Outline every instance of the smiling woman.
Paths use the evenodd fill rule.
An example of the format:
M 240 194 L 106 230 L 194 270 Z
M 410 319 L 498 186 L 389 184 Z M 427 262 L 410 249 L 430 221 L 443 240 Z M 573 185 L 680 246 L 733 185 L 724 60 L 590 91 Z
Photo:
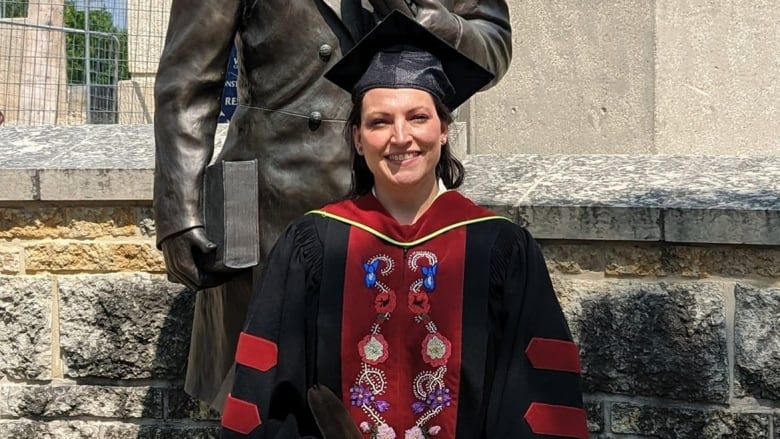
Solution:
M 235 384 L 226 401 L 222 419 L 223 437 L 283 438 L 466 439 L 566 437 L 586 438 L 588 434 L 581 396 L 579 355 L 556 297 L 538 246 L 525 230 L 455 192 L 463 177 L 463 168 L 448 150 L 449 112 L 490 81 L 493 76 L 398 12 L 391 14 L 325 76 L 352 93 L 354 105 L 344 136 L 354 149 L 352 196 L 316 210 L 293 223 L 271 253 L 259 290 L 254 291 L 248 318 L 237 347 Z M 323 389 L 332 389 L 335 396 L 323 398 Z
M 442 149 L 447 140 L 448 122 L 439 117 L 432 95 L 426 91 L 410 88 L 395 89 L 375 88 L 366 92 L 361 100 L 360 119 L 352 128 L 353 141 L 357 155 L 362 157 L 374 181 L 375 195 L 385 208 L 402 224 L 413 224 L 431 204 L 438 193 L 438 185 L 435 170 L 442 154 Z

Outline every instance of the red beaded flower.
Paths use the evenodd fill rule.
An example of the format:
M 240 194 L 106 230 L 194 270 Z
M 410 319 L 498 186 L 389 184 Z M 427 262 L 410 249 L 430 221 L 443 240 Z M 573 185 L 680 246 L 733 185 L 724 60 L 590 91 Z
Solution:
M 374 302 L 375 309 L 377 313 L 381 314 L 388 313 L 392 313 L 396 306 L 396 295 L 393 290 L 389 290 L 386 292 L 382 292 L 376 295 Z
M 408 295 L 408 307 L 414 314 L 419 315 L 427 314 L 430 310 L 430 306 L 428 294 L 424 292 L 420 292 L 410 291 Z

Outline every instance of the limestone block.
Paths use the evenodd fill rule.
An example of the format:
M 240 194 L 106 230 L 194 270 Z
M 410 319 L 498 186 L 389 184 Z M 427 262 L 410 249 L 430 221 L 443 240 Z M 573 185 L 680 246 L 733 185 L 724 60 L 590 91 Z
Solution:
M 572 244 L 565 244 L 541 242 L 542 249 L 548 269 L 551 273 L 570 274 L 580 274 L 584 272 L 603 272 L 605 268 L 604 255 L 604 247 L 594 245 Z
M 780 245 L 780 214 L 774 209 L 763 210 L 738 208 L 734 209 L 687 209 L 671 208 L 664 211 L 663 216 L 665 239 L 671 242 L 683 242 L 768 245 Z
M 0 193 L 0 200 L 34 200 L 38 195 L 35 188 L 35 182 L 37 177 L 36 172 L 32 170 L 16 169 L 0 169 L 0 185 L 3 189 Z
M 538 181 L 551 171 L 559 159 L 551 157 L 528 155 L 517 155 L 504 157 L 487 154 L 485 155 L 469 155 L 463 163 L 467 170 L 465 179 L 461 191 L 466 194 L 479 205 L 489 208 L 513 220 L 517 220 L 516 206 L 522 203 L 529 192 L 534 188 Z
M 154 238 L 156 233 L 156 226 L 154 220 L 154 215 L 152 209 L 146 207 L 136 208 L 136 220 L 141 235 L 148 237 Z
M 123 424 L 118 423 L 107 425 L 101 429 L 101 439 L 124 439 L 128 438 L 141 439 L 218 439 L 220 430 L 218 422 L 206 423 L 175 425 L 155 424 L 151 425 Z
M 102 125 L 93 123 L 92 125 L 3 127 L 3 135 L 0 139 L 0 168 L 70 170 L 152 170 L 154 166 L 154 131 L 152 125 L 140 125 L 124 126 L 113 124 Z
M 664 249 L 664 264 L 668 272 L 688 277 L 705 277 L 711 275 L 738 277 L 758 276 L 775 278 L 780 276 L 780 250 L 764 247 L 709 246 L 705 247 L 687 246 L 671 246 Z
M 776 155 L 780 149 L 780 140 L 776 134 L 780 128 L 780 85 L 777 80 L 780 75 L 777 48 L 780 43 L 780 4 L 773 1 L 735 1 L 697 2 L 670 0 L 661 0 L 656 3 L 656 85 L 655 90 L 656 112 L 656 145 L 658 153 L 693 154 L 731 154 Z
M 39 171 L 40 181 L 40 199 L 45 201 L 64 200 L 126 200 L 131 201 L 152 199 L 152 183 L 149 170 L 133 169 L 47 169 Z
M 780 288 L 758 288 L 743 284 L 737 284 L 735 291 L 736 306 L 735 323 L 735 394 L 741 396 L 746 395 L 764 399 L 780 399 L 780 326 L 777 321 L 780 314 Z
M 56 241 L 32 244 L 25 246 L 26 270 L 31 273 L 44 271 L 49 272 L 103 272 L 124 271 L 161 272 L 165 271 L 162 254 L 150 239 L 143 242 L 96 242 Z
M 534 236 L 539 239 L 605 240 L 656 241 L 661 239 L 661 229 L 659 225 L 661 210 L 656 208 L 640 207 L 625 208 L 612 206 L 550 205 L 529 201 L 527 205 L 518 207 L 518 222 L 529 229 Z
M 155 103 L 154 98 L 154 77 L 135 76 L 132 80 L 119 81 L 118 85 L 119 95 L 118 101 L 119 107 L 119 123 L 123 125 L 130 124 L 151 124 L 154 120 Z
M 88 238 L 134 236 L 139 234 L 136 207 L 40 207 L 14 208 L 8 207 L 0 210 L 0 238 L 11 239 L 72 238 Z
M 0 246 L 0 274 L 18 274 L 22 272 L 23 268 L 22 269 L 21 257 L 22 253 L 21 248 L 13 246 Z
M 604 431 L 604 403 L 597 401 L 585 401 L 584 404 L 587 416 L 588 430 L 592 433 L 598 433 Z
M 160 276 L 134 274 L 130 275 L 104 275 L 63 277 L 59 281 L 61 350 L 66 377 L 97 377 L 115 379 L 181 378 L 187 356 L 194 301 L 194 294 L 177 285 L 167 282 Z
M 163 389 L 151 387 L 123 387 L 84 385 L 21 385 L 15 386 L 9 385 L 0 391 L 7 394 L 8 406 L 6 410 L 0 411 L 1 416 L 32 418 L 68 418 L 84 416 L 100 418 L 163 418 Z
M 574 337 L 579 346 L 583 363 L 583 375 L 585 391 L 662 397 L 677 400 L 725 403 L 729 396 L 729 378 L 724 297 L 724 287 L 714 283 L 654 283 L 634 281 L 592 281 L 556 278 L 554 284 Z
M 128 0 L 128 15 L 127 19 L 128 25 L 128 45 L 129 67 L 132 78 L 137 74 L 154 74 L 157 70 L 158 62 L 163 50 L 165 34 L 166 34 L 172 0 Z
M 182 389 L 170 389 L 168 393 L 168 404 L 167 419 L 188 419 L 198 421 L 220 421 L 220 414 L 212 409 L 209 408 L 208 404 L 197 400 L 189 395 Z
M 774 434 L 774 438 L 772 439 L 780 439 L 780 429 L 775 429 Z M 774 425 L 780 425 L 780 417 L 779 415 L 775 415 L 773 421 L 774 419 Z
M 770 414 L 764 413 L 733 413 L 722 410 L 695 410 L 686 408 L 658 407 L 641 406 L 627 403 L 612 404 L 611 412 L 612 422 L 612 431 L 616 433 L 631 434 L 666 439 L 691 438 L 701 439 L 730 438 L 747 438 L 756 439 L 769 437 Z
M 509 1 L 513 36 L 513 63 L 505 78 L 494 88 L 477 95 L 472 104 L 475 153 L 531 153 L 544 154 L 567 153 L 653 153 L 654 19 L 654 2 L 627 0 L 616 2 L 578 2 L 558 0 Z
M 664 268 L 664 248 L 657 246 L 634 246 L 614 245 L 605 249 L 605 274 L 612 276 L 666 276 L 667 272 Z
M 35 421 L 0 421 L 0 437 L 6 438 L 23 439 L 93 439 L 101 437 L 99 424 L 93 422 L 79 421 L 72 421 L 68 422 L 62 421 L 45 422 Z
M 8 277 L 0 276 L 0 359 L 0 377 L 18 380 L 38 379 L 43 380 L 51 378 L 51 343 L 52 320 L 51 311 L 52 279 L 48 277 Z

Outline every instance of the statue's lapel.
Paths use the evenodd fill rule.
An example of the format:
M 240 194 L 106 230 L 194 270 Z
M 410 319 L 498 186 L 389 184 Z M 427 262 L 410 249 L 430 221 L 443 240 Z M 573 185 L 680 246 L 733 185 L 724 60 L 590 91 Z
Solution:
M 339 18 L 343 20 L 341 10 L 341 0 L 322 0 L 326 5 L 332 9 L 332 10 Z

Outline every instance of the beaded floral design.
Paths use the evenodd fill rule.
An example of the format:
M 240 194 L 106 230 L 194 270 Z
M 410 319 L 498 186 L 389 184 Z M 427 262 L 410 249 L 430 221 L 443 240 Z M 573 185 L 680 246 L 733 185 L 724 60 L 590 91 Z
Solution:
M 444 379 L 447 369 L 446 365 L 452 353 L 451 342 L 440 333 L 430 317 L 430 296 L 436 289 L 436 277 L 438 270 L 438 258 L 431 251 L 413 251 L 408 258 L 408 269 L 415 273 L 420 273 L 422 277 L 412 282 L 407 293 L 407 306 L 414 316 L 414 321 L 425 326 L 428 333 L 421 343 L 421 356 L 426 364 L 430 365 L 433 369 L 420 372 L 415 377 L 412 384 L 415 401 L 409 408 L 418 418 L 413 426 L 405 430 L 404 439 L 429 439 L 440 432 L 440 426 L 425 426 L 430 420 L 452 404 L 452 397 Z M 398 305 L 397 293 L 386 285 L 381 279 L 392 273 L 396 265 L 394 260 L 386 255 L 377 255 L 363 263 L 364 285 L 375 294 L 374 303 L 376 318 L 368 333 L 357 345 L 362 362 L 360 371 L 349 391 L 351 404 L 360 408 L 374 422 L 364 422 L 360 424 L 361 431 L 372 439 L 393 439 L 397 437 L 395 430 L 385 422 L 383 414 L 392 408 L 390 403 L 382 399 L 386 389 L 387 381 L 384 373 L 379 367 L 390 357 L 389 345 L 381 333 L 382 325 L 389 319 Z

